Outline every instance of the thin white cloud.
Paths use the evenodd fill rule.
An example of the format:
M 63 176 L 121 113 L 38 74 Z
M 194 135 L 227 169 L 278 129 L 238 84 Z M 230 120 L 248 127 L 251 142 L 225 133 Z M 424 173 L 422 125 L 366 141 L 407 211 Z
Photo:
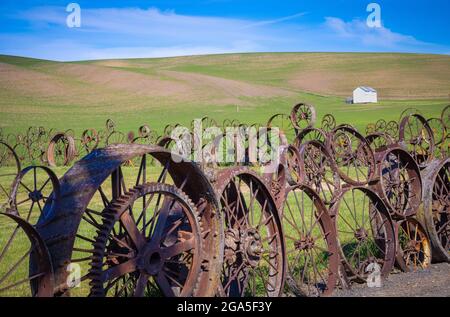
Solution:
M 429 44 L 427 43 L 419 41 L 412 36 L 396 33 L 385 27 L 373 28 L 369 27 L 365 21 L 356 19 L 349 22 L 346 22 L 341 19 L 334 17 L 327 17 L 325 21 L 325 25 L 339 37 L 350 40 L 355 40 L 368 47 L 378 47 L 395 48 L 401 46 L 425 46 Z
M 272 25 L 275 24 L 288 21 L 291 20 L 296 19 L 305 15 L 306 15 L 306 12 L 302 12 L 295 14 L 279 18 L 278 19 L 268 20 L 257 22 L 246 26 L 243 28 L 250 28 L 260 26 Z
M 71 29 L 66 26 L 67 13 L 64 7 L 37 7 L 21 13 L 15 18 L 27 21 L 32 26 L 32 32 L 26 34 L 14 33 L 8 34 L 0 33 L 0 53 L 66 61 L 73 60 L 119 58 L 157 57 L 204 54 L 248 52 L 264 51 L 268 52 L 303 51 L 386 51 L 411 52 L 448 52 L 449 48 L 421 42 L 410 36 L 396 33 L 386 28 L 370 29 L 362 20 L 345 21 L 335 17 L 329 17 L 321 24 L 310 25 L 302 23 L 300 18 L 306 13 L 299 13 L 277 19 L 261 21 L 246 19 L 182 15 L 172 11 L 162 11 L 156 8 L 143 9 L 135 8 L 82 8 L 81 29 Z

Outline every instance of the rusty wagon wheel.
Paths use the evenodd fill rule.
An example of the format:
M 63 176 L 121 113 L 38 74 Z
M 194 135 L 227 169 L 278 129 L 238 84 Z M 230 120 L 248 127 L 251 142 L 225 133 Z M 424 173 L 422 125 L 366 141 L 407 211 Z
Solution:
M 394 264 L 395 258 L 396 245 L 394 227 L 387 209 L 383 202 L 376 193 L 364 187 L 347 187 L 338 195 L 336 201 L 330 210 L 331 214 L 335 219 L 335 223 L 341 263 L 348 280 L 360 283 L 364 283 L 371 272 L 378 271 L 383 278 L 389 274 Z
M 336 121 L 335 117 L 331 114 L 326 114 L 322 119 L 321 126 L 321 130 L 328 132 L 331 132 L 336 126 Z
M 337 168 L 333 160 L 325 146 L 321 143 L 317 141 L 309 141 L 302 144 L 299 149 L 300 163 L 299 169 L 301 174 L 302 183 L 307 185 L 313 189 L 327 206 L 331 205 L 335 196 L 341 190 L 341 180 L 337 172 Z
M 431 129 L 433 133 L 435 143 L 435 147 L 434 158 L 441 159 L 445 158 L 449 156 L 450 144 L 450 138 L 448 134 L 448 131 L 440 118 L 431 118 L 427 120 L 427 122 Z
M 5 143 L 0 142 L 0 211 L 6 208 L 9 204 L 11 200 L 10 191 L 11 193 L 11 187 L 15 179 L 21 170 L 21 165 L 19 159 L 14 151 L 12 147 Z
M 209 168 L 228 167 L 232 165 L 246 165 L 248 158 L 245 145 L 243 143 L 238 131 L 229 131 L 215 137 L 211 142 L 209 146 L 203 148 L 205 161 L 203 162 L 205 167 Z
M 409 153 L 398 147 L 391 147 L 385 151 L 377 154 L 377 171 L 378 181 L 373 185 L 374 190 L 378 193 L 385 203 L 393 219 L 405 219 L 403 218 L 414 216 L 417 212 L 422 199 L 422 181 L 420 171 L 416 163 Z
M 327 132 L 324 130 L 316 128 L 308 128 L 299 132 L 293 143 L 295 147 L 300 147 L 302 143 L 310 141 L 317 141 L 323 143 L 321 144 L 326 144 L 327 136 Z
M 278 162 L 274 162 L 273 164 L 265 165 L 263 173 L 263 177 L 274 199 L 277 209 L 281 211 L 285 198 L 287 179 L 287 174 L 289 173 L 286 161 L 286 154 L 282 154 L 280 161 L 277 165 L 274 164 Z
M 223 265 L 221 275 L 221 286 L 218 293 L 222 296 L 240 297 L 245 296 L 267 296 L 276 297 L 281 295 L 284 287 L 285 261 L 285 251 L 284 238 L 277 208 L 269 190 L 258 176 L 246 168 L 232 168 L 219 173 L 216 189 L 220 198 L 221 206 L 224 218 L 225 242 Z
M 375 172 L 375 160 L 373 152 L 367 140 L 355 129 L 348 126 L 341 125 L 332 131 L 327 141 L 327 148 L 334 159 L 337 167 L 337 171 L 342 179 L 349 184 L 357 186 L 362 186 L 368 184 L 373 177 Z
M 100 140 L 100 136 L 96 129 L 90 128 L 91 129 L 86 129 L 82 134 L 81 143 L 83 148 L 86 152 L 87 154 L 91 152 L 97 148 L 99 144 Z
M 282 220 L 286 243 L 286 254 L 288 271 L 286 281 L 289 290 L 296 296 L 322 296 L 331 295 L 336 285 L 339 266 L 339 256 L 334 225 L 328 211 L 318 195 L 309 187 L 302 185 L 296 185 L 288 190 L 283 208 Z
M 152 130 L 148 125 L 144 125 L 140 127 L 139 128 L 138 133 L 138 137 L 133 137 L 131 143 L 148 144 L 156 144 L 156 142 L 158 138 L 156 131 Z
M 63 166 L 67 166 L 74 158 L 76 154 L 75 142 L 73 137 L 64 133 L 56 133 L 51 139 L 47 149 L 47 161 L 50 167 Z
M 401 113 L 398 122 L 401 122 L 405 117 L 416 114 L 423 116 L 423 113 L 419 110 L 416 108 L 411 107 L 404 109 Z
M 21 141 L 22 142 L 18 142 L 13 146 L 14 151 L 19 159 L 19 160 L 21 163 L 25 163 L 30 161 L 30 159 L 27 147 L 25 143 Z
M 107 119 L 106 123 L 105 124 L 106 130 L 109 134 L 115 131 L 116 126 L 115 122 L 111 119 Z
M 441 119 L 448 131 L 449 129 L 450 131 L 450 105 L 447 105 L 442 111 L 441 115 Z
M 57 202 L 60 196 L 60 191 L 59 182 L 57 177 L 52 170 L 44 166 L 29 166 L 21 171 L 16 178 L 12 186 L 11 195 L 11 200 L 10 205 L 17 215 L 21 217 L 34 226 L 40 217 L 47 217 L 50 215 L 42 215 L 44 206 L 46 203 L 49 207 L 46 209 L 49 211 L 53 210 L 54 206 Z
M 295 139 L 297 131 L 291 120 L 290 116 L 283 114 L 279 113 L 281 114 L 276 114 L 271 117 L 268 121 L 266 125 L 267 129 L 277 129 L 281 132 L 279 133 L 282 134 L 286 137 L 288 141 L 292 141 Z
M 238 127 L 240 123 L 239 122 L 239 121 L 235 119 L 231 120 L 229 119 L 225 119 L 222 124 L 223 129 L 226 130 L 227 128 L 234 127 Z
M 180 296 L 185 297 L 194 295 L 200 274 L 202 238 L 198 212 L 195 206 L 183 192 L 173 185 L 150 183 L 136 186 L 111 203 L 102 213 L 102 224 L 93 246 L 96 255 L 90 264 L 91 296 L 139 297 L 163 295 L 169 297 Z
M 375 132 L 366 136 L 366 139 L 371 148 L 374 154 L 375 153 L 385 151 L 388 146 L 395 143 L 395 139 L 388 134 L 388 133 L 379 132 Z
M 399 127 L 398 122 L 394 121 L 389 121 L 386 125 L 386 126 L 383 132 L 387 134 L 388 135 L 393 138 L 397 138 L 398 136 Z
M 387 124 L 387 122 L 383 119 L 379 119 L 375 124 L 375 132 L 384 132 L 386 128 Z
M 294 106 L 291 111 L 290 116 L 291 121 L 297 133 L 306 128 L 313 127 L 316 121 L 316 111 L 314 106 L 307 104 L 303 103 L 299 103 Z
M 149 136 L 151 132 L 151 128 L 146 124 L 141 126 L 140 126 L 138 130 L 138 133 L 139 137 L 147 137 Z
M 113 201 L 120 202 L 120 197 L 130 189 L 150 182 L 173 185 L 185 193 L 195 206 L 200 217 L 202 244 L 201 270 L 194 296 L 211 296 L 215 294 L 219 283 L 223 246 L 223 235 L 222 222 L 214 190 L 198 166 L 158 146 L 132 144 L 111 145 L 103 149 L 97 149 L 76 163 L 60 180 L 61 197 L 51 213 L 47 213 L 48 203 L 44 207 L 44 214 L 51 214 L 45 219 L 40 219 L 37 228 L 49 247 L 55 272 L 56 286 L 56 295 L 87 296 L 87 286 L 89 265 L 95 256 L 92 246 L 102 222 L 102 211 L 113 205 Z M 71 263 L 80 265 L 83 273 L 81 277 L 81 288 L 72 288 L 67 285 L 68 267 Z M 129 161 L 140 162 L 134 166 L 128 165 Z
M 298 149 L 294 146 L 290 145 L 286 149 L 284 153 L 285 157 L 286 176 L 286 180 L 289 185 L 293 186 L 301 183 L 303 180 L 302 169 L 301 171 L 302 165 L 301 156 Z
M 170 124 L 169 124 L 165 126 L 163 130 L 163 135 L 167 136 L 171 136 L 170 135 L 172 131 L 175 127 L 174 125 Z
M 108 145 L 113 145 L 126 143 L 126 137 L 122 132 L 118 131 L 113 131 L 106 137 L 105 144 Z
M 423 179 L 423 210 L 419 216 L 425 226 L 431 242 L 433 262 L 440 262 L 445 261 L 450 262 L 450 173 L 450 158 L 440 161 L 433 161 L 426 169 L 422 171 Z
M 367 125 L 365 131 L 366 135 L 367 135 L 371 134 L 376 133 L 375 125 L 374 123 L 370 123 L 368 124 Z
M 18 216 L 11 213 L 0 213 L 0 286 L 0 297 L 26 297 L 30 296 L 43 297 L 51 297 L 53 294 L 53 275 L 51 262 L 49 254 L 45 244 L 39 235 L 30 224 Z M 28 261 L 33 260 L 33 264 L 31 267 Z
M 41 127 L 30 127 L 27 131 L 25 142 L 26 146 L 28 150 L 28 155 L 31 162 L 43 161 L 45 153 L 45 145 L 48 141 L 46 137 L 45 129 Z
M 425 230 L 417 220 L 413 218 L 408 218 L 406 219 L 395 223 L 397 235 L 397 247 L 396 264 L 402 271 L 407 272 L 422 270 L 428 268 L 431 263 L 431 245 L 429 239 Z
M 435 147 L 435 143 L 433 133 L 425 118 L 418 114 L 412 114 L 403 118 L 400 124 L 399 131 L 399 142 L 411 155 L 418 164 L 420 168 L 425 168 L 428 163 L 430 163 L 433 158 Z
M 208 128 L 214 127 L 218 127 L 217 121 L 212 118 L 207 116 L 205 116 L 201 119 L 202 129 L 204 130 Z

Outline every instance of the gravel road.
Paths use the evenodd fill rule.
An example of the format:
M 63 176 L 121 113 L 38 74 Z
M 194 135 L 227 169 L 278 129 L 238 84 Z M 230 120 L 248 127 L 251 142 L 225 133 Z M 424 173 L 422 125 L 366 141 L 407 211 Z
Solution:
M 393 273 L 384 281 L 381 288 L 370 288 L 365 284 L 354 284 L 351 289 L 343 290 L 338 289 L 333 296 L 340 297 L 450 297 L 450 264 L 445 263 L 434 264 L 428 269 L 420 272 L 404 273 Z

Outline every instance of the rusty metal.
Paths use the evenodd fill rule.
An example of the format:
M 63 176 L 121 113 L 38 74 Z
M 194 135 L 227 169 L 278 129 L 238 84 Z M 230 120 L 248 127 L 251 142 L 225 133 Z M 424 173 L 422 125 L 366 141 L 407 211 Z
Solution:
M 222 257 L 223 243 L 221 214 L 218 210 L 218 206 L 214 192 L 210 184 L 196 164 L 188 162 L 164 149 L 157 146 L 131 144 L 110 146 L 92 152 L 73 166 L 60 180 L 61 199 L 54 205 L 46 204 L 36 229 L 42 236 L 49 248 L 55 273 L 56 295 L 67 294 L 78 290 L 68 288 L 66 283 L 68 274 L 66 266 L 70 263 L 90 263 L 93 258 L 92 249 L 86 247 L 86 242 L 92 241 L 101 219 L 101 211 L 108 206 L 131 188 L 152 181 L 159 183 L 171 183 L 186 194 L 196 207 L 201 218 L 203 245 L 201 269 L 195 296 L 210 296 L 214 295 L 218 287 Z M 137 175 L 129 175 L 123 165 L 127 162 L 140 158 L 140 166 Z M 103 207 L 90 203 L 95 196 L 99 201 L 103 201 Z M 152 158 L 158 161 L 160 166 L 153 166 L 149 164 Z M 87 276 L 83 276 L 82 281 L 86 280 Z
M 323 131 L 330 132 L 336 127 L 336 121 L 335 117 L 331 114 L 325 114 L 327 115 L 323 116 L 321 124 L 321 128 Z
M 275 201 L 275 203 L 280 215 L 285 200 L 286 190 L 289 183 L 297 184 L 300 183 L 300 179 L 299 162 L 298 163 L 299 157 L 298 152 L 296 148 L 292 146 L 282 146 L 279 150 L 279 159 L 271 162 L 263 167 L 263 177 Z
M 378 268 L 381 275 L 384 279 L 390 273 L 395 261 L 396 249 L 396 244 L 394 226 L 387 208 L 381 199 L 376 193 L 369 189 L 364 187 L 352 187 L 345 188 L 336 196 L 336 200 L 330 210 L 332 216 L 335 220 L 336 231 L 342 268 L 345 273 L 348 280 L 360 283 L 365 283 L 369 274 Z
M 232 127 L 238 127 L 240 123 L 238 123 L 240 122 L 236 119 L 229 120 L 231 119 L 225 119 L 222 124 L 222 128 L 224 129 Z
M 348 125 L 340 125 L 332 131 L 327 139 L 327 148 L 334 159 L 340 176 L 346 183 L 357 186 L 366 185 L 374 177 L 375 171 L 375 161 L 374 154 L 367 140 L 355 129 Z
M 266 125 L 267 128 L 270 129 L 276 128 L 279 130 L 280 134 L 284 135 L 289 142 L 293 141 L 296 138 L 297 130 L 294 125 L 292 121 L 290 116 L 285 114 L 280 113 L 272 116 L 268 121 Z
M 216 121 L 212 118 L 207 116 L 205 116 L 201 118 L 201 123 L 203 131 L 204 130 L 208 128 L 214 127 L 218 127 L 218 125 Z M 194 126 L 194 122 L 191 122 L 191 127 L 193 130 Z
M 399 129 L 399 126 L 397 121 L 389 121 L 386 125 L 385 130 L 384 128 L 384 133 L 385 133 L 391 137 L 393 138 L 397 138 Z
M 339 256 L 335 227 L 326 207 L 313 189 L 302 184 L 288 188 L 282 214 L 282 219 L 286 242 L 287 274 L 286 284 L 292 293 L 297 296 L 324 296 L 331 295 L 336 285 L 338 278 Z
M 397 238 L 397 247 L 396 264 L 402 271 L 407 272 L 423 270 L 428 268 L 431 263 L 431 246 L 430 241 L 426 232 L 422 225 L 414 218 L 409 218 L 396 222 L 395 226 Z
M 316 121 L 316 111 L 314 107 L 308 104 L 304 103 L 295 104 L 290 113 L 290 118 L 291 122 L 295 129 L 297 133 L 306 128 L 313 127 Z
M 387 124 L 385 120 L 383 119 L 379 119 L 375 124 L 375 132 L 384 132 L 387 126 Z
M 442 111 L 441 116 L 440 120 L 441 119 L 447 129 L 448 132 L 450 132 L 450 105 L 447 105 Z
M 366 135 L 368 135 L 376 133 L 375 125 L 374 123 L 371 123 L 367 124 L 365 131 Z
M 303 143 L 298 150 L 300 158 L 299 163 L 299 167 L 302 183 L 312 188 L 327 206 L 331 205 L 335 196 L 341 189 L 341 179 L 338 172 L 338 169 L 334 161 L 326 147 L 320 142 L 314 140 Z
M 21 162 L 28 162 L 29 160 L 29 153 L 26 145 L 27 144 L 22 141 L 21 141 L 19 137 L 19 141 L 14 145 L 13 149 L 20 161 Z
M 202 240 L 201 218 L 197 209 L 188 196 L 175 186 L 171 185 L 154 183 L 147 183 L 134 187 L 113 201 L 102 213 L 102 220 L 97 238 L 94 243 L 94 254 L 90 266 L 89 276 L 91 288 L 90 296 L 115 296 L 124 297 L 131 296 L 138 297 L 163 295 L 169 297 L 180 296 L 185 297 L 194 295 L 198 292 L 200 272 L 202 263 Z
M 28 152 L 29 160 L 32 162 L 45 162 L 46 143 L 47 145 L 48 136 L 44 127 L 29 127 L 26 135 L 25 142 Z
M 450 262 L 450 174 L 450 158 L 443 160 L 436 160 L 432 162 L 422 171 L 423 185 L 423 209 L 420 210 L 418 217 L 424 224 L 427 232 L 429 236 L 432 248 L 432 256 L 434 262 L 446 261 Z
M 57 203 L 60 197 L 60 188 L 58 178 L 50 168 L 43 166 L 29 166 L 22 170 L 17 176 L 12 186 L 10 197 L 10 206 L 14 213 L 33 225 L 35 225 L 37 221 L 41 216 L 45 204 L 47 204 L 51 207 Z
M 450 140 L 448 132 L 446 127 L 441 118 L 431 118 L 427 120 L 427 122 L 431 129 L 434 137 L 435 145 L 435 150 L 432 156 L 437 159 L 442 159 L 448 157 L 450 154 Z
M 221 275 L 221 286 L 218 294 L 224 296 L 280 296 L 284 290 L 285 260 L 285 248 L 283 232 L 275 202 L 264 182 L 253 172 L 247 168 L 230 168 L 220 172 L 215 185 L 216 191 L 220 201 L 224 220 L 225 244 L 223 265 Z
M 416 108 L 410 107 L 405 109 L 401 112 L 398 122 L 400 123 L 405 117 L 412 115 L 417 114 L 423 116 L 422 112 Z
M 0 267 L 7 268 L 0 276 L 0 297 L 17 296 L 17 292 L 20 292 L 21 296 L 51 297 L 53 294 L 53 272 L 49 252 L 44 242 L 39 235 L 31 225 L 23 219 L 12 213 L 2 213 L 0 215 L 0 220 L 2 223 L 2 233 L 9 236 L 1 240 L 0 249 Z M 33 261 L 33 265 L 28 268 L 28 261 Z M 31 246 L 27 248 L 28 243 Z
M 420 171 L 412 156 L 408 152 L 397 146 L 391 146 L 384 151 L 376 153 L 377 169 L 377 177 L 372 186 L 375 191 L 379 194 L 388 208 L 391 215 L 394 219 L 402 219 L 413 216 L 417 213 L 420 204 L 422 200 L 422 181 Z
M 301 163 L 302 165 L 301 156 L 299 151 L 296 146 L 289 145 L 284 152 L 285 157 L 284 159 L 285 163 L 284 164 L 286 171 L 286 183 L 292 186 L 299 184 L 303 181 L 304 176 L 302 173 L 302 168 Z
M 399 130 L 399 143 L 403 148 L 407 150 L 418 164 L 420 168 L 424 168 L 432 161 L 435 148 L 435 143 L 433 133 L 425 118 L 418 114 L 412 114 L 406 116 L 401 120 Z
M 287 290 L 287 295 L 318 296 L 331 294 L 339 276 L 342 287 L 351 282 L 363 282 L 377 263 L 384 278 L 395 262 L 402 271 L 425 270 L 431 261 L 449 261 L 449 152 L 450 148 L 449 121 L 450 105 L 443 110 L 440 118 L 425 119 L 417 109 L 410 108 L 402 112 L 399 122 L 381 119 L 367 126 L 365 138 L 350 124 L 337 124 L 333 115 L 327 114 L 322 119 L 320 128 L 315 128 L 316 112 L 313 106 L 301 103 L 294 106 L 289 114 L 276 114 L 265 124 L 223 120 L 224 128 L 233 128 L 232 134 L 208 135 L 202 140 L 195 140 L 191 130 L 183 144 L 196 145 L 204 144 L 201 149 L 180 147 L 177 154 L 172 154 L 173 146 L 183 143 L 172 133 L 180 124 L 167 125 L 161 137 L 146 124 L 125 135 L 110 118 L 103 130 L 87 129 L 77 138 L 74 129 L 56 133 L 43 127 L 30 127 L 24 133 L 10 134 L 0 131 L 0 140 L 10 142 L 11 147 L 0 142 L 0 188 L 7 200 L 0 208 L 13 217 L 21 217 L 28 227 L 36 223 L 36 234 L 48 248 L 56 278 L 51 294 L 81 296 L 88 287 L 74 288 L 67 284 L 68 264 L 78 263 L 91 269 L 82 276 L 82 283 L 91 282 L 91 296 L 125 295 L 114 288 L 106 287 L 111 277 L 134 276 L 126 295 L 203 296 L 280 296 Z M 168 214 L 162 245 L 152 244 L 152 233 L 148 231 L 148 247 L 132 245 L 133 232 L 119 232 L 120 228 L 130 224 L 128 216 L 143 210 L 144 202 L 152 197 L 175 201 L 173 206 L 164 205 L 159 212 Z M 254 162 L 250 149 L 249 129 L 257 130 L 259 156 L 278 152 L 279 160 Z M 90 153 L 76 163 L 59 181 L 50 168 L 33 165 L 67 166 L 86 153 Z M 218 125 L 213 118 L 206 116 L 201 119 L 203 131 Z M 180 252 L 164 259 L 165 249 L 188 243 L 188 249 L 173 247 Z M 317 246 L 322 246 L 324 257 L 311 257 Z M 281 132 L 275 141 L 268 137 L 277 127 Z M 179 273 L 163 280 L 160 276 L 171 270 Z M 169 260 L 178 262 L 184 269 L 170 267 Z M 251 215 L 258 216 L 262 223 L 254 224 Z M 20 164 L 34 164 L 20 172 Z M 144 221 L 133 226 L 143 230 Z M 36 259 L 31 258 L 31 268 L 36 267 Z M 3 171 L 8 175 L 9 181 L 3 180 Z M 121 243 L 129 244 L 126 251 Z M 309 216 L 312 222 L 302 221 Z
M 383 151 L 389 146 L 392 144 L 396 143 L 396 140 L 387 133 L 379 132 L 375 132 L 366 136 L 366 139 L 374 153 Z
M 76 154 L 75 142 L 73 137 L 65 133 L 61 132 L 55 134 L 51 139 L 47 149 L 47 161 L 50 167 L 63 166 L 69 165 L 74 158 Z
M 91 152 L 97 148 L 100 142 L 100 136 L 96 129 L 91 128 L 84 131 L 83 131 L 81 139 L 82 147 L 85 151 L 86 153 L 87 154 Z
M 299 132 L 296 138 L 293 143 L 294 146 L 299 147 L 304 142 L 311 141 L 313 140 L 321 142 L 322 144 L 326 144 L 326 141 L 328 137 L 327 132 L 321 129 L 315 128 L 307 128 Z
M 10 193 L 12 184 L 17 176 L 21 170 L 21 163 L 13 148 L 6 143 L 0 141 L 0 197 L 3 197 L 0 201 L 0 212 L 9 207 L 11 199 Z
M 110 133 L 114 132 L 115 130 L 116 125 L 114 121 L 111 119 L 107 119 L 105 126 L 106 126 L 106 130 Z
M 106 145 L 112 145 L 125 143 L 127 138 L 126 138 L 125 134 L 119 131 L 113 131 L 106 137 L 105 144 Z

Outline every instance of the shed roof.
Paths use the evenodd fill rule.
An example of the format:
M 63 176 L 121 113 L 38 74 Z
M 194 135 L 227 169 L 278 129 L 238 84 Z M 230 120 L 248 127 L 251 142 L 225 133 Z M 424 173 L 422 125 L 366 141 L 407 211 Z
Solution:
M 358 88 L 363 90 L 365 92 L 372 92 L 376 93 L 377 91 L 374 89 L 370 87 L 366 86 L 360 86 L 356 89 L 358 89 Z

